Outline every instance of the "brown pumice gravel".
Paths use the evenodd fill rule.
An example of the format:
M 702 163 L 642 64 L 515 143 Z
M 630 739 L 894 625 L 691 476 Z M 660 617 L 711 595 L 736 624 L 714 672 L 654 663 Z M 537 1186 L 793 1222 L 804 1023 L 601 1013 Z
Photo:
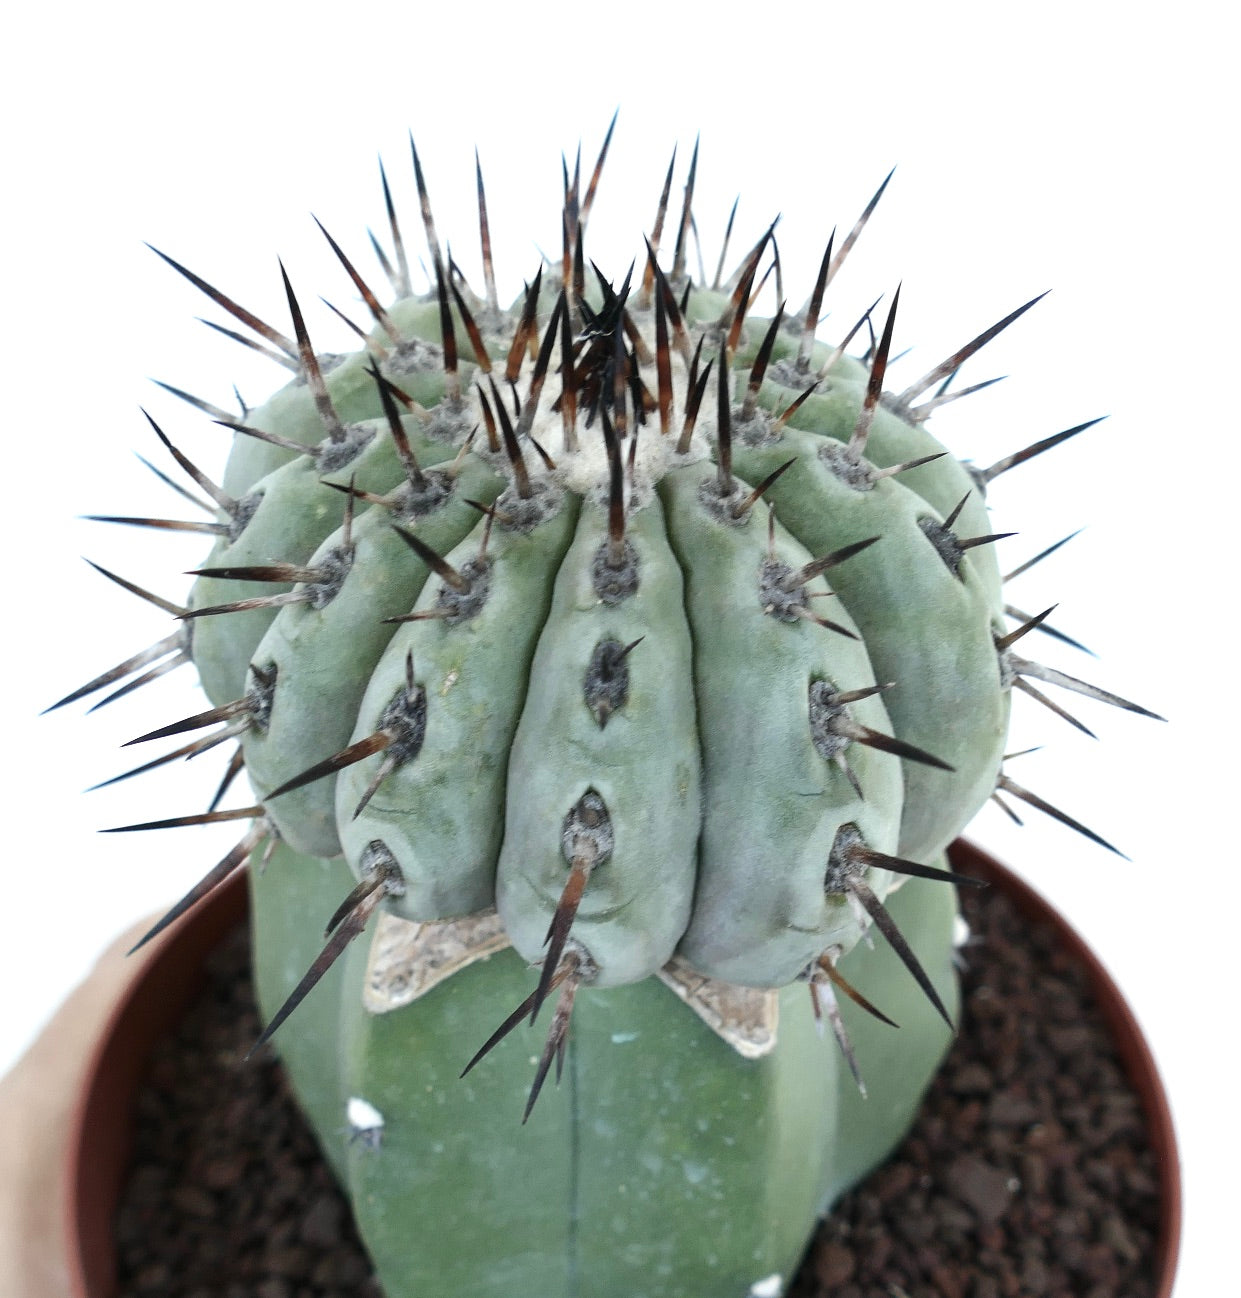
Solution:
M 1107 1028 L 1095 1007 L 1086 973 L 1059 944 L 1053 929 L 1024 919 L 999 889 L 961 890 L 961 904 L 973 935 L 962 953 L 963 1006 L 958 1041 L 927 1095 L 913 1130 L 887 1164 L 839 1202 L 819 1229 L 789 1298 L 1149 1298 L 1153 1293 L 1160 1181 L 1138 1098 L 1119 1064 Z
M 1093 1007 L 1086 975 L 1057 944 L 1052 930 L 1030 925 L 995 888 L 961 897 L 973 936 L 964 950 L 962 1023 L 954 1050 L 929 1093 L 914 1129 L 888 1163 L 842 1201 L 819 1230 L 788 1298 L 1149 1298 L 1160 1201 L 1158 1174 L 1138 1100 L 1117 1062 L 1107 1030 Z M 381 1298 L 344 1201 L 292 1099 L 278 1062 L 266 1056 L 243 1062 L 260 1029 L 249 986 L 247 937 L 241 929 L 214 955 L 205 992 L 176 1033 L 160 1043 L 138 1105 L 133 1163 L 116 1221 L 122 1298 Z
M 243 925 L 210 958 L 206 988 L 176 1032 L 159 1043 L 136 1110 L 134 1160 L 115 1223 L 122 1298 L 383 1298 L 350 1219 L 348 1207 L 289 1091 L 280 1063 L 266 1052 L 246 1063 L 245 1057 L 261 1030 L 249 981 L 248 933 Z

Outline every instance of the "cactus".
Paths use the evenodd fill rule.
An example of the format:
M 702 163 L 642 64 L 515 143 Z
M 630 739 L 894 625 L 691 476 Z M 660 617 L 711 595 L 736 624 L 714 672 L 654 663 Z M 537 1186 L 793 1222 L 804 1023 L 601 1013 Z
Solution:
M 994 477 L 1092 426 L 1079 423 L 983 469 L 957 461 L 925 429 L 931 412 L 974 389 L 947 390 L 960 365 L 1035 303 L 1020 306 L 897 395 L 883 391 L 900 291 L 829 346 L 816 338 L 825 293 L 888 182 L 837 248 L 831 239 L 805 306 L 761 320 L 750 310 L 778 256 L 768 228 L 725 280 L 704 283 L 687 273 L 697 148 L 669 237 L 670 166 L 643 257 L 611 280 L 587 258 L 584 238 L 608 144 L 591 175 L 565 171 L 561 252 L 507 309 L 497 295 L 481 170 L 477 178 L 485 286 L 475 293 L 440 243 L 417 151 L 413 156 L 432 284 L 418 295 L 385 175 L 390 250 L 371 238 L 395 300 L 386 308 L 333 237 L 323 232 L 374 320 L 355 354 L 317 355 L 288 276 L 289 336 L 160 252 L 246 331 L 224 330 L 293 374 L 264 406 L 235 415 L 178 392 L 237 434 L 221 484 L 208 480 L 151 421 L 160 442 L 211 503 L 209 520 L 106 519 L 209 534 L 215 542 L 183 607 L 102 572 L 177 617 L 173 633 L 60 701 L 129 689 L 183 663 L 196 666 L 211 708 L 140 737 L 179 745 L 138 771 L 235 741 L 225 781 L 208 811 L 121 828 L 135 830 L 245 820 L 244 837 L 142 940 L 146 941 L 249 861 L 257 987 L 268 1027 L 327 1156 L 350 1192 L 359 1226 L 389 1295 L 735 1296 L 780 1294 L 819 1214 L 896 1144 L 952 1035 L 954 894 L 943 851 L 987 799 L 1024 801 L 1110 849 L 1111 844 L 1004 773 L 1010 699 L 1018 689 L 1080 727 L 1043 683 L 1143 713 L 1138 706 L 1020 655 L 1017 641 L 1049 624 L 1008 604 L 984 497 Z M 219 808 L 243 768 L 255 792 L 252 806 Z M 535 1105 L 553 1069 L 559 1092 Z

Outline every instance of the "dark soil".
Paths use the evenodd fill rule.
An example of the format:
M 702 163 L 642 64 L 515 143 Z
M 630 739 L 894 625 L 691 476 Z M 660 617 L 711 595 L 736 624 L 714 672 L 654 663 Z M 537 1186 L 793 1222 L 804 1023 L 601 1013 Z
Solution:
M 1106 1029 L 1092 1006 L 1085 974 L 1056 946 L 1053 933 L 1029 926 L 997 890 L 962 898 L 974 936 L 964 950 L 962 1024 L 954 1050 L 929 1095 L 915 1128 L 888 1164 L 840 1203 L 820 1229 L 789 1294 L 797 1298 L 1150 1298 L 1159 1207 L 1157 1167 L 1146 1137 L 1139 1103 L 1116 1060 Z M 215 955 L 207 990 L 176 1035 L 162 1042 L 139 1104 L 134 1162 L 117 1220 L 122 1298 L 381 1298 L 342 1198 L 289 1094 L 279 1064 L 267 1058 L 241 1062 L 260 1029 L 249 987 L 246 936 L 241 930 Z
M 962 953 L 962 1011 L 959 1039 L 928 1093 L 914 1129 L 887 1164 L 840 1202 L 821 1226 L 788 1298 L 1137 1298 L 1152 1296 L 1160 1202 L 1157 1160 L 1148 1144 L 1141 1105 L 1118 1061 L 1083 968 L 1057 942 L 1054 930 L 1025 920 L 998 889 L 962 890 L 961 902 L 973 934 Z

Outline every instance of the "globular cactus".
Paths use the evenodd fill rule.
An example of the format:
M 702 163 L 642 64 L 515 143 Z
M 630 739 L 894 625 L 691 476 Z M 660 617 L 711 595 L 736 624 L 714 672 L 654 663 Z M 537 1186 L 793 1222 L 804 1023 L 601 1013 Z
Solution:
M 213 484 L 155 430 L 216 510 L 208 523 L 113 518 L 159 528 L 198 527 L 216 540 L 184 607 L 155 599 L 179 618 L 170 636 L 74 692 L 73 699 L 193 661 L 213 706 L 141 738 L 187 740 L 150 766 L 236 739 L 229 779 L 245 767 L 256 802 L 125 829 L 249 820 L 245 836 L 152 933 L 248 861 L 258 988 L 272 1034 L 327 1154 L 350 1190 L 359 1225 L 389 1295 L 731 1296 L 780 1294 L 818 1214 L 896 1143 L 951 1036 L 954 896 L 942 853 L 987 798 L 1011 795 L 1108 844 L 1002 771 L 1013 689 L 1046 703 L 1045 682 L 1141 712 L 1141 708 L 1020 656 L 1017 640 L 1047 623 L 1006 603 L 984 496 L 993 477 L 1089 426 L 1070 427 L 982 470 L 954 459 L 925 429 L 961 364 L 1033 303 L 1015 310 L 896 396 L 883 390 L 900 292 L 873 325 L 870 311 L 834 346 L 815 339 L 826 290 L 874 205 L 823 262 L 804 307 L 761 321 L 749 310 L 776 258 L 769 228 L 723 284 L 687 274 L 695 167 L 668 238 L 670 167 L 643 258 L 611 280 L 588 259 L 583 240 L 604 156 L 587 183 L 565 171 L 561 260 L 543 265 L 511 309 L 496 294 L 481 173 L 478 182 L 485 288 L 476 294 L 441 245 L 415 151 L 432 290 L 417 294 L 385 177 L 392 251 L 374 245 L 397 300 L 385 307 L 329 234 L 328 239 L 375 321 L 356 354 L 317 356 L 287 276 L 291 337 L 170 260 L 294 377 L 263 407 L 235 416 L 190 399 L 237 434 L 222 484 Z M 532 1055 L 526 1032 L 550 999 L 550 1026 Z M 560 1093 L 534 1104 L 553 1067 Z

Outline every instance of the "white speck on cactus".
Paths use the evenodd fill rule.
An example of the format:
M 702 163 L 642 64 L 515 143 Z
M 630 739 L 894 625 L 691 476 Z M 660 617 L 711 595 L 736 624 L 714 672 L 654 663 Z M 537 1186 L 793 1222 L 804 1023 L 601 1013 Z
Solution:
M 372 1149 L 378 1148 L 382 1140 L 385 1119 L 376 1107 L 363 1098 L 355 1096 L 348 1098 L 346 1106 L 346 1113 L 350 1131 L 350 1140 L 359 1142 Z
M 777 1272 L 755 1282 L 751 1287 L 747 1298 L 779 1298 L 783 1291 L 783 1283 L 782 1278 Z

